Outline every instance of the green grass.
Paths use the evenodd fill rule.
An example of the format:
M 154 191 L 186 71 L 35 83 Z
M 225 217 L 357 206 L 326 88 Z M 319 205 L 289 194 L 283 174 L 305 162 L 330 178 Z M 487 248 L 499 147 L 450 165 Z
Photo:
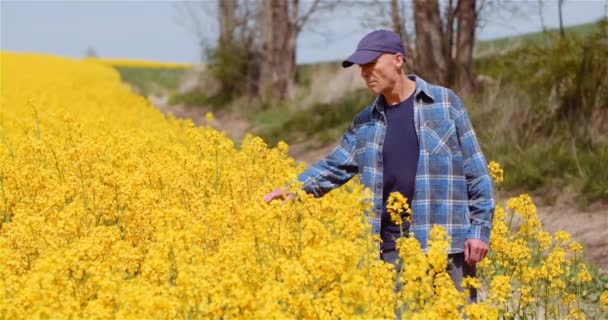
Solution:
M 608 290 L 608 271 L 604 270 L 605 271 L 600 270 L 596 264 L 587 257 L 583 257 L 583 261 L 589 268 L 588 270 L 592 278 L 591 282 L 583 284 L 580 290 L 581 294 L 581 304 L 586 316 L 590 319 L 604 319 L 608 312 L 604 311 L 605 312 L 600 311 L 597 306 L 600 304 L 600 297 L 605 290 Z
M 209 96 L 204 92 L 198 90 L 186 92 L 170 94 L 169 101 L 168 100 L 169 105 L 183 104 L 188 106 L 195 107 L 202 107 L 209 108 L 211 111 L 216 112 L 225 108 L 230 102 L 228 98 L 224 96 L 220 95 L 213 95 Z
M 594 143 L 587 142 L 576 139 L 569 133 L 568 121 L 553 121 L 551 131 L 541 131 L 533 135 L 528 127 L 531 108 L 539 107 L 522 89 L 514 86 L 498 86 L 493 88 L 488 88 L 478 96 L 465 99 L 465 103 L 483 151 L 488 161 L 494 160 L 500 163 L 505 171 L 504 187 L 508 190 L 521 190 L 542 193 L 544 201 L 553 202 L 566 189 L 571 189 L 578 193 L 577 198 L 579 206 L 584 207 L 597 200 L 608 199 L 608 170 L 605 164 L 608 157 L 608 145 L 605 132 L 596 133 L 605 137 Z
M 567 28 L 567 40 L 561 39 L 555 31 L 547 34 L 537 33 L 519 37 L 519 41 L 526 44 L 501 53 L 476 57 L 474 61 L 474 73 L 488 76 L 494 80 L 486 83 L 483 92 L 467 99 L 466 103 L 486 157 L 500 162 L 505 169 L 505 188 L 510 189 L 524 189 L 528 192 L 542 192 L 551 201 L 568 187 L 578 193 L 579 206 L 585 206 L 594 201 L 608 198 L 608 167 L 604 164 L 608 158 L 608 132 L 592 120 L 608 116 L 608 65 L 605 58 L 608 53 L 608 48 L 606 24 L 596 23 Z M 544 37 L 544 42 L 538 41 L 539 37 Z
M 319 143 L 323 144 L 335 141 L 342 135 L 357 114 L 361 111 L 374 99 L 366 88 L 353 92 L 334 102 L 328 103 L 316 103 L 305 109 L 295 107 L 289 103 L 283 103 L 266 107 L 260 112 L 252 113 L 250 118 L 256 133 L 262 137 L 272 145 L 281 140 L 291 143 L 304 139 L 315 140 Z
M 139 67 L 120 67 L 116 66 L 115 68 L 119 73 L 122 80 L 130 84 L 137 93 L 146 96 L 156 93 L 176 91 L 178 89 L 180 82 L 189 69 L 181 68 L 161 68 Z

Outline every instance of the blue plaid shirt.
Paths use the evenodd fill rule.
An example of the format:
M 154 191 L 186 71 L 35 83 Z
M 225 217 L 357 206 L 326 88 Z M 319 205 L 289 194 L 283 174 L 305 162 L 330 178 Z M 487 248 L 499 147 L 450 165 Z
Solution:
M 460 98 L 449 89 L 431 84 L 414 75 L 408 75 L 410 79 L 416 82 L 414 109 L 414 121 L 420 149 L 412 208 L 412 217 L 410 230 L 426 252 L 430 228 L 436 224 L 444 226 L 452 240 L 449 253 L 464 252 L 464 240 L 471 238 L 489 242 L 491 224 L 495 206 L 492 180 L 488 172 L 486 159 L 482 153 L 467 113 Z M 386 119 L 382 104 L 376 100 L 359 113 L 338 144 L 327 157 L 309 166 L 298 178 L 303 184 L 303 190 L 318 197 L 342 185 L 358 173 L 363 184 L 372 190 L 373 215 L 367 214 L 374 234 L 379 234 L 381 225 L 383 182 L 383 160 L 382 151 L 386 130 Z

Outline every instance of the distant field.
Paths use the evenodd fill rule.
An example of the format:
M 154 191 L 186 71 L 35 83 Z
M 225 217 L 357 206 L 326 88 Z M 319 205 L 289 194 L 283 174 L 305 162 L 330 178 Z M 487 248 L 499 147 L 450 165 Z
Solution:
M 523 34 L 515 36 L 479 41 L 476 44 L 474 55 L 477 57 L 499 53 L 519 47 L 534 44 L 550 44 L 556 36 L 559 36 L 559 29 L 550 29 L 545 32 L 541 31 Z M 593 31 L 596 24 L 595 22 L 591 23 L 565 27 L 564 30 L 567 35 L 575 34 L 581 36 L 583 36 Z
M 123 81 L 132 85 L 137 93 L 146 96 L 161 91 L 173 91 L 177 90 L 181 81 L 189 69 L 187 68 L 166 68 L 144 67 L 136 67 L 114 66 L 114 67 L 120 74 Z

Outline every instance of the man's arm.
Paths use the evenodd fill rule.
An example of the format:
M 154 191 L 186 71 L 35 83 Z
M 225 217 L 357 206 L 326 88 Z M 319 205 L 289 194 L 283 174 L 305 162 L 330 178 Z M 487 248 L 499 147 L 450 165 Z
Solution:
M 455 124 L 464 160 L 464 174 L 467 181 L 467 188 L 469 203 L 470 220 L 471 225 L 467 235 L 467 244 L 465 246 L 465 255 L 469 256 L 473 255 L 472 259 L 474 264 L 485 257 L 490 236 L 491 226 L 495 205 L 492 180 L 487 167 L 487 162 L 482 152 L 478 142 L 469 117 L 460 98 L 452 92 L 452 102 L 456 108 L 460 113 L 455 119 Z M 476 241 L 468 241 L 469 239 L 481 240 L 483 245 Z
M 358 171 L 358 167 L 354 159 L 354 152 L 356 144 L 355 137 L 354 122 L 344 134 L 336 147 L 323 159 L 318 161 L 307 168 L 304 172 L 299 175 L 298 180 L 303 183 L 302 188 L 305 192 L 312 194 L 316 197 L 320 197 L 345 183 L 355 175 Z M 294 198 L 294 194 L 288 192 L 282 188 L 278 188 L 264 196 L 264 201 L 268 203 L 277 198 L 290 200 Z
M 340 140 L 338 144 L 325 158 L 318 161 L 310 166 L 303 172 L 299 175 L 298 180 L 303 183 L 302 189 L 308 193 L 312 194 L 316 197 L 320 197 L 332 190 L 342 185 L 352 178 L 358 171 L 358 167 L 354 157 L 356 142 L 354 123 L 349 126 L 349 127 Z

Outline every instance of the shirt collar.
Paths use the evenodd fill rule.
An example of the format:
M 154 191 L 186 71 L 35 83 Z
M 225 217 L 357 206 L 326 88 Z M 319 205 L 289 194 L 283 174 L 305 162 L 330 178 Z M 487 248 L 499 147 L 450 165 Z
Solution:
M 420 77 L 415 74 L 411 74 L 407 76 L 410 80 L 411 80 L 416 82 L 416 93 L 415 91 L 416 98 L 425 98 L 420 96 L 422 94 L 432 102 L 436 101 L 435 100 L 435 98 L 431 93 L 431 91 L 427 82 Z
M 427 82 L 418 76 L 414 74 L 406 75 L 410 80 L 415 81 L 416 85 L 415 94 L 416 100 L 420 99 L 426 100 L 430 100 L 430 102 L 434 102 L 435 100 L 434 96 L 432 95 Z M 376 109 L 381 112 L 383 111 L 384 107 L 384 99 L 382 95 L 377 95 L 372 104 L 372 109 Z

